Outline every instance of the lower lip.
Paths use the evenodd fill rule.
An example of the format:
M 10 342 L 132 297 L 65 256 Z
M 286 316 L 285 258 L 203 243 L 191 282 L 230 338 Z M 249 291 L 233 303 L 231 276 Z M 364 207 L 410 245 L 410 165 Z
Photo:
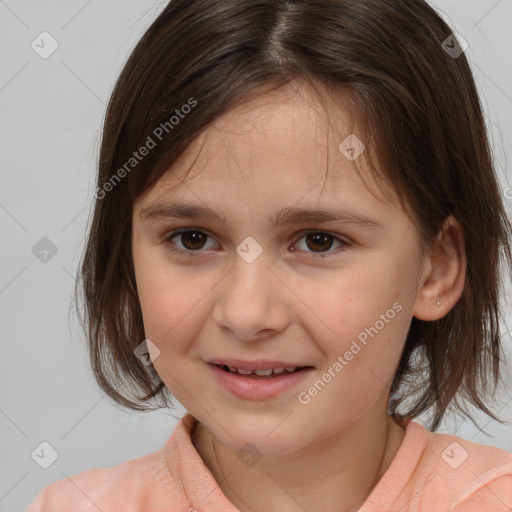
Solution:
M 263 378 L 255 379 L 232 372 L 227 372 L 214 364 L 208 363 L 213 372 L 215 377 L 222 386 L 236 396 L 243 399 L 250 400 L 265 400 L 274 397 L 302 381 L 314 371 L 314 368 L 306 368 L 300 371 L 290 373 L 285 371 L 283 373 L 270 378 Z

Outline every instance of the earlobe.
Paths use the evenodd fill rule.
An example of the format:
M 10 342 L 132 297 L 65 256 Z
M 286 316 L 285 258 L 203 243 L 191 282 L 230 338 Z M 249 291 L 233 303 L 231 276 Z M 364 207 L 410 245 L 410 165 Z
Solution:
M 460 298 L 463 292 L 466 274 L 466 260 L 463 230 L 460 224 L 453 216 L 449 216 L 445 221 L 442 229 L 436 238 L 436 242 L 430 253 L 426 258 L 425 265 L 427 275 L 422 278 L 413 311 L 413 316 L 420 320 L 429 321 L 434 321 L 443 317 L 453 308 Z

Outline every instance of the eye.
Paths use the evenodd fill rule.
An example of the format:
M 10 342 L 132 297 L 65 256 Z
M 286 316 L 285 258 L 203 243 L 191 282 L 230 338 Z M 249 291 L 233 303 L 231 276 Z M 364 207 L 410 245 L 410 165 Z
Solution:
M 184 229 L 182 230 L 173 232 L 165 238 L 164 242 L 168 247 L 170 251 L 186 257 L 195 256 L 203 249 L 210 249 L 219 247 L 217 243 L 207 234 L 201 230 L 193 229 Z M 303 244 L 301 250 L 308 252 L 314 257 L 319 257 L 323 258 L 331 256 L 340 252 L 331 250 L 336 241 L 339 245 L 334 249 L 348 247 L 350 243 L 337 236 L 321 231 L 310 231 L 302 236 L 300 240 L 305 240 L 305 245 Z M 211 239 L 213 245 L 208 246 L 207 239 Z M 172 242 L 175 238 L 178 242 Z M 293 247 L 291 251 L 296 251 Z M 302 245 L 298 242 L 296 245 Z
M 204 248 L 206 240 L 211 237 L 202 231 L 198 230 L 181 230 L 183 231 L 174 232 L 165 238 L 164 242 L 172 252 L 174 252 L 184 256 L 194 256 L 194 253 L 199 251 Z M 171 241 L 176 238 L 183 248 L 176 248 L 176 243 Z M 219 245 L 214 242 L 214 247 Z M 208 249 L 213 247 L 206 247 Z
M 304 239 L 305 241 L 306 252 L 310 252 L 306 250 L 308 249 L 312 250 L 312 257 L 319 257 L 323 258 L 331 256 L 340 251 L 333 251 L 325 252 L 332 248 L 334 242 L 338 242 L 339 244 L 337 248 L 342 247 L 349 246 L 348 242 L 338 237 L 328 233 L 320 231 L 312 231 L 305 234 L 300 240 Z

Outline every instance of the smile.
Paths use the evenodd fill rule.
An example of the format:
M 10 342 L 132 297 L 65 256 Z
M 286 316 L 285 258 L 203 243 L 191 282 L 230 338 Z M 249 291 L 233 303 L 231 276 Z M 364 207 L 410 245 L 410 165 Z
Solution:
M 299 385 L 305 379 L 311 376 L 315 370 L 312 366 L 304 367 L 286 367 L 264 368 L 254 370 L 248 369 L 241 369 L 230 365 L 210 363 L 207 363 L 216 381 L 230 396 L 246 400 L 257 401 L 261 401 L 284 395 L 284 393 Z
M 237 373 L 241 375 L 252 376 L 266 377 L 270 377 L 273 375 L 277 375 L 281 374 L 285 372 L 292 373 L 301 370 L 306 367 L 298 367 L 276 368 L 260 369 L 258 370 L 242 369 L 227 365 L 216 365 L 227 372 Z

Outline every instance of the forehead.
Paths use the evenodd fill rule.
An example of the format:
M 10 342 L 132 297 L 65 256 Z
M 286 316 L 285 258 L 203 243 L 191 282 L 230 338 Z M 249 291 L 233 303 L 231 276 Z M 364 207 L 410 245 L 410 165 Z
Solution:
M 341 97 L 335 105 L 328 100 L 323 102 L 315 92 L 308 88 L 289 85 L 282 88 L 259 96 L 231 110 L 200 134 L 146 196 L 156 199 L 161 199 L 178 192 L 185 183 L 199 192 L 221 191 L 232 196 L 250 191 L 260 194 L 264 191 L 270 197 L 275 190 L 277 199 L 284 194 L 298 198 L 310 191 L 321 190 L 323 201 L 338 202 L 342 196 L 347 200 L 352 196 L 368 193 L 367 186 L 378 193 L 381 202 L 385 190 L 387 202 L 394 195 L 390 187 L 381 188 L 382 184 L 377 185 L 373 175 L 366 166 L 363 152 L 361 156 L 352 162 L 339 147 L 344 140 L 352 141 L 355 124 Z

